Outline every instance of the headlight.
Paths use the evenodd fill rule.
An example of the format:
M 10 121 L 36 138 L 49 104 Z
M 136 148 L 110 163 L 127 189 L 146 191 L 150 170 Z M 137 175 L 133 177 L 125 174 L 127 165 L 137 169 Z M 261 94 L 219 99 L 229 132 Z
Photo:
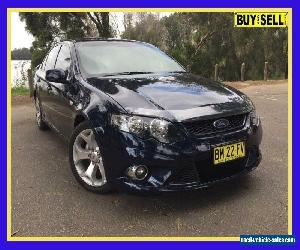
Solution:
M 259 116 L 257 114 L 255 109 L 253 109 L 250 113 L 250 120 L 253 125 L 258 125 L 259 123 Z
M 112 115 L 111 120 L 111 124 L 116 127 L 122 131 L 131 133 L 145 139 L 151 137 L 152 137 L 163 143 L 171 143 L 179 141 L 184 139 L 184 133 L 179 129 L 172 123 L 168 121 L 162 119 L 137 116 L 119 115 Z

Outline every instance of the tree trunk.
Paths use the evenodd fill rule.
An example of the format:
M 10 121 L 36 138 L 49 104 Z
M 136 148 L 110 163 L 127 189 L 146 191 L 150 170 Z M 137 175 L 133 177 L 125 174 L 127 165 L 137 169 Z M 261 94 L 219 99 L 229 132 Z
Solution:
M 268 79 L 268 63 L 266 60 L 264 67 L 264 81 L 267 81 Z
M 102 24 L 102 28 L 103 28 L 102 32 L 102 36 L 106 38 L 110 37 L 111 36 L 110 32 L 109 17 L 109 13 L 107 12 L 102 12 L 101 14 Z
M 215 64 L 214 80 L 217 81 L 218 81 L 218 64 Z
M 98 12 L 94 12 L 93 15 L 89 12 L 87 12 L 88 17 L 90 18 L 95 25 L 97 29 L 98 33 L 100 37 L 106 38 L 110 37 L 111 33 L 110 35 L 109 15 L 109 12 L 102 12 L 101 11 L 100 16 Z
M 241 80 L 242 82 L 245 81 L 245 63 L 243 62 L 241 66 Z

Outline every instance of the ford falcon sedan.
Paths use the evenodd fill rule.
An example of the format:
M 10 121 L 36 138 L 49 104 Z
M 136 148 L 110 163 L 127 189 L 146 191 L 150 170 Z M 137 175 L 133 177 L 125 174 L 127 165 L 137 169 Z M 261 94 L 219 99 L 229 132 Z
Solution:
M 248 173 L 259 165 L 261 158 L 260 145 L 262 137 L 262 129 L 260 119 L 251 100 L 244 93 L 223 84 L 188 72 L 180 64 L 156 47 L 147 43 L 129 40 L 105 39 L 87 39 L 63 41 L 57 44 L 52 48 L 36 72 L 34 79 L 34 94 L 37 126 L 42 130 L 51 128 L 65 138 L 69 146 L 69 159 L 72 172 L 78 182 L 89 191 L 104 193 L 113 190 L 144 192 L 162 192 L 195 190 Z

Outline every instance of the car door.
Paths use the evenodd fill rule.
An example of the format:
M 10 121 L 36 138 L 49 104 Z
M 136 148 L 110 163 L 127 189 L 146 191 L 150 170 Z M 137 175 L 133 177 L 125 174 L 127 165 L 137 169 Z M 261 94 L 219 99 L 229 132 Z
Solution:
M 57 56 L 60 49 L 61 45 L 58 45 L 51 50 L 43 63 L 42 67 L 41 68 L 37 73 L 37 83 L 40 101 L 44 119 L 53 125 L 53 121 L 52 116 L 53 111 L 51 109 L 51 100 L 50 96 L 51 92 L 51 85 L 45 78 L 46 73 L 45 72 L 49 69 L 54 68 Z
M 73 73 L 71 69 L 71 55 L 69 46 L 67 44 L 63 44 L 60 49 L 57 58 L 54 68 L 63 70 L 66 74 L 67 78 L 66 82 L 59 83 L 55 82 L 50 82 L 51 88 L 49 92 L 51 101 L 50 103 L 50 107 L 52 111 L 51 115 L 52 115 L 51 119 L 55 125 L 56 129 L 63 135 L 68 138 L 72 132 L 73 128 L 73 122 L 75 114 L 75 110 L 73 105 L 72 96 L 74 87 L 72 82 L 73 76 L 72 78 Z

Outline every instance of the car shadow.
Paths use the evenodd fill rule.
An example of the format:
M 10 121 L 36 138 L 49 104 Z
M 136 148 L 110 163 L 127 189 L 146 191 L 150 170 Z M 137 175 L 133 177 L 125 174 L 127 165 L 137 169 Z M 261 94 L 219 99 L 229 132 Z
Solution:
M 250 195 L 256 189 L 252 188 L 259 184 L 257 179 L 253 173 L 238 177 L 227 182 L 217 184 L 213 186 L 198 190 L 185 192 L 167 193 L 159 195 L 142 195 L 127 193 L 121 193 L 119 192 L 108 195 L 116 200 L 115 213 L 119 210 L 123 213 L 127 213 L 127 215 L 134 215 L 134 213 L 147 214 L 148 217 L 160 215 L 173 215 L 191 212 L 213 207 L 220 204 L 232 201 L 237 200 L 246 195 Z M 98 197 L 100 201 L 103 198 Z

